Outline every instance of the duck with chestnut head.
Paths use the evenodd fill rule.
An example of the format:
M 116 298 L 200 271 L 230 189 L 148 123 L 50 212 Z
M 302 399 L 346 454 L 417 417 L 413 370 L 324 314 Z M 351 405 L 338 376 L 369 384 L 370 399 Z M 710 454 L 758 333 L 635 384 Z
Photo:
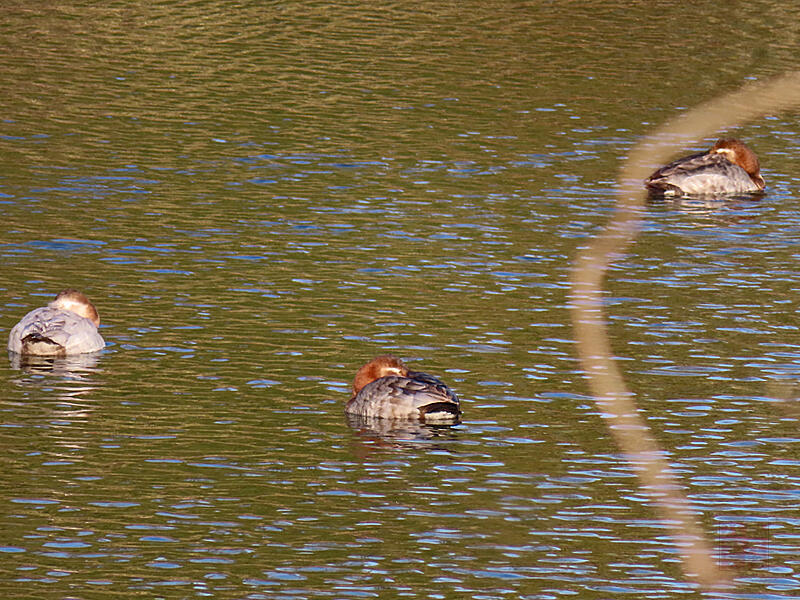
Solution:
M 26 314 L 12 329 L 9 335 L 8 349 L 18 354 L 33 356 L 62 356 L 94 352 L 103 348 L 106 344 L 98 331 L 100 320 L 97 310 L 88 298 L 82 293 L 73 289 L 67 289 L 58 294 L 47 306 L 35 309 Z
M 710 150 L 681 158 L 655 171 L 644 183 L 647 188 L 653 195 L 674 196 L 730 195 L 758 193 L 764 190 L 765 182 L 760 173 L 759 161 L 755 153 L 738 139 L 726 138 L 718 140 Z
M 409 370 L 401 360 L 391 355 L 382 355 L 373 359 L 358 370 L 354 379 L 352 395 L 345 407 L 345 413 L 367 417 L 394 419 L 413 419 L 428 423 L 459 423 L 461 412 L 459 398 L 440 379 L 428 374 Z

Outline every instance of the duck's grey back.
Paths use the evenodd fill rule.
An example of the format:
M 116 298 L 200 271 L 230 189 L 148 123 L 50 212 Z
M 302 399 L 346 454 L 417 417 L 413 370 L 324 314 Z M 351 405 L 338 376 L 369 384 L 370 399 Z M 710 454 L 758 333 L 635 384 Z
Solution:
M 9 335 L 8 349 L 19 354 L 48 355 L 79 354 L 97 351 L 104 347 L 105 343 L 94 324 L 89 320 L 73 312 L 49 307 L 36 308 L 23 317 L 12 329 Z

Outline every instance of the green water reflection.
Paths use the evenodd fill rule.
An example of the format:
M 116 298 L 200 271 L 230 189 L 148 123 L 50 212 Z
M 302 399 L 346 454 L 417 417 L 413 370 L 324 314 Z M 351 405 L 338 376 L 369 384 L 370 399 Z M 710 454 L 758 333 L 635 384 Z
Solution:
M 8 55 L 0 75 L 5 101 L 0 138 L 3 278 L 0 333 L 65 285 L 81 288 L 98 304 L 109 349 L 84 372 L 30 372 L 3 365 L 4 524 L 4 584 L 8 598 L 40 596 L 111 597 L 364 598 L 539 598 L 547 595 L 683 597 L 694 589 L 681 575 L 672 545 L 604 429 L 577 366 L 567 306 L 571 258 L 609 217 L 618 163 L 640 136 L 677 112 L 742 84 L 796 68 L 797 21 L 791 7 L 755 2 L 722 15 L 718 3 L 631 6 L 621 3 L 255 3 L 192 2 L 141 5 L 70 3 L 51 9 L 5 7 L 0 34 Z M 702 513 L 702 521 L 743 578 L 741 588 L 768 597 L 797 592 L 797 414 L 792 410 L 798 358 L 794 296 L 798 285 L 794 161 L 800 139 L 795 117 L 768 118 L 737 131 L 760 155 L 770 194 L 761 202 L 695 212 L 652 205 L 639 241 L 609 276 L 609 312 L 613 343 L 646 416 Z M 387 350 L 447 380 L 464 400 L 465 421 L 446 435 L 382 435 L 348 426 L 341 411 L 355 369 L 373 355 Z

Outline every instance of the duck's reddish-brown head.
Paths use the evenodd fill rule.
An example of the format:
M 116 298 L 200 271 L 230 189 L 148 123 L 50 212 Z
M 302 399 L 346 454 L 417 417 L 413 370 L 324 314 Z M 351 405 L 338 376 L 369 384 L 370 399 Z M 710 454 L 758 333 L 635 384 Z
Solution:
M 377 379 L 392 375 L 396 375 L 405 377 L 409 372 L 407 368 L 400 359 L 391 355 L 382 355 L 373 359 L 358 370 L 355 377 L 353 385 L 353 396 L 357 395 L 362 388 Z
M 73 312 L 92 321 L 98 327 L 100 323 L 99 313 L 86 295 L 79 291 L 74 289 L 66 289 L 59 293 L 56 297 L 50 304 L 52 307 Z
M 739 140 L 734 138 L 724 138 L 718 140 L 710 151 L 712 152 L 722 154 L 731 162 L 739 166 L 747 172 L 753 182 L 762 190 L 765 186 L 764 178 L 760 175 L 760 166 L 759 161 L 756 155 L 749 147 Z

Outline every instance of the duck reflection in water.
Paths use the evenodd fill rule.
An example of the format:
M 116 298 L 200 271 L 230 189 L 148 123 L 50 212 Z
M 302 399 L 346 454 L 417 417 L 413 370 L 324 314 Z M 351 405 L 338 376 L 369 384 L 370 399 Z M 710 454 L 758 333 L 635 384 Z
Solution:
M 100 371 L 97 366 L 100 358 L 100 352 L 63 356 L 45 356 L 22 354 L 9 351 L 9 360 L 12 368 L 33 375 L 39 374 L 43 375 L 47 374 L 79 380 L 89 378 Z
M 457 422 L 432 424 L 410 419 L 390 419 L 375 417 L 368 417 L 346 413 L 345 417 L 348 425 L 357 432 L 362 442 L 371 446 L 364 445 L 355 453 L 360 454 L 365 448 L 370 447 L 374 449 L 399 448 L 411 448 L 415 447 L 429 449 L 448 450 L 447 445 L 439 443 L 455 439 L 458 430 L 453 427 Z
M 756 154 L 740 140 L 731 138 L 717 140 L 712 148 L 707 151 L 684 157 L 658 169 L 645 181 L 645 185 L 652 196 L 674 197 L 697 196 L 724 196 L 757 194 L 762 193 L 766 184 L 760 173 L 760 165 Z
M 348 415 L 373 419 L 402 420 L 428 424 L 456 424 L 460 422 L 461 412 L 459 400 L 455 393 L 436 377 L 424 373 L 409 370 L 401 360 L 391 355 L 382 355 L 373 359 L 358 370 L 354 379 L 352 396 L 346 404 L 345 411 Z

